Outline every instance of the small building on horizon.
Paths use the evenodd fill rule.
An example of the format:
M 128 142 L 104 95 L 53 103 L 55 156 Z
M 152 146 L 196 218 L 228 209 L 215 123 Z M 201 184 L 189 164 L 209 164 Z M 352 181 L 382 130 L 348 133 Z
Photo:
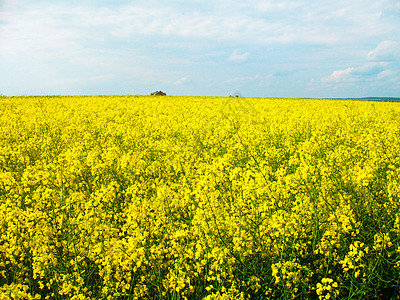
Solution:
M 164 96 L 167 94 L 162 91 L 156 91 L 150 94 L 153 95 Z

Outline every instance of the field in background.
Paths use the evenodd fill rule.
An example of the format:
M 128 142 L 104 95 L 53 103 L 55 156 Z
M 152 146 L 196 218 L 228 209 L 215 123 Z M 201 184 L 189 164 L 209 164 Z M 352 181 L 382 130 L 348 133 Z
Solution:
M 0 97 L 0 299 L 222 299 L 278 299 L 389 298 L 400 293 L 400 107 L 398 103 L 389 103 L 330 100 L 146 96 Z

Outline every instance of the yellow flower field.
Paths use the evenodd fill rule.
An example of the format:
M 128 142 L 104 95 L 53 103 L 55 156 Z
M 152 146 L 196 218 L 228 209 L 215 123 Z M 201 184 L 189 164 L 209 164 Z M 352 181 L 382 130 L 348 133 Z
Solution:
M 40 97 L 0 97 L 0 299 L 348 299 L 389 299 L 400 293 L 400 107 L 398 103 L 387 103 L 335 100 L 154 96 L 44 96 Z

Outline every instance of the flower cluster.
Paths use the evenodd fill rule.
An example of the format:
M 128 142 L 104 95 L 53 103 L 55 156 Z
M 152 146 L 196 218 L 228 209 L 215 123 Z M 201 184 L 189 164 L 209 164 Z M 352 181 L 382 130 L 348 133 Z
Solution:
M 355 278 L 359 277 L 360 273 L 362 272 L 365 267 L 364 260 L 365 256 L 369 251 L 369 247 L 364 245 L 366 244 L 356 241 L 350 245 L 350 249 L 348 253 L 345 257 L 340 263 L 342 265 L 344 273 L 345 272 L 353 272 Z
M 318 299 L 322 300 L 325 299 L 333 299 L 337 298 L 339 294 L 338 287 L 338 283 L 333 280 L 334 279 L 328 278 L 322 278 L 321 283 L 317 283 L 317 287 L 316 292 L 318 296 Z

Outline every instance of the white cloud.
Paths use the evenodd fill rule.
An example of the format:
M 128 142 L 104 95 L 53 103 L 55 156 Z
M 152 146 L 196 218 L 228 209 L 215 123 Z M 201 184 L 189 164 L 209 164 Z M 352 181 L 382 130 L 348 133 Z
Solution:
M 236 77 L 230 78 L 222 82 L 223 84 L 240 83 L 247 83 L 251 82 L 260 81 L 261 77 L 258 73 L 257 75 L 253 76 L 246 76 Z
M 286 11 L 296 9 L 301 7 L 302 5 L 300 2 L 296 1 L 272 1 L 268 0 L 264 1 L 261 1 L 257 0 L 259 1 L 252 1 L 254 6 L 255 7 L 257 11 L 264 12 L 269 12 Z
M 353 69 L 351 73 L 354 75 L 367 76 L 376 75 L 383 71 L 388 65 L 388 63 L 384 62 L 369 62 Z
M 29 37 L 40 36 L 43 43 L 36 43 L 45 47 L 55 40 L 56 44 L 66 39 L 78 40 L 87 39 L 106 39 L 111 37 L 128 40 L 141 35 L 153 38 L 160 36 L 188 38 L 198 39 L 203 38 L 221 41 L 233 41 L 259 44 L 282 43 L 293 43 L 334 44 L 346 40 L 353 41 L 368 36 L 375 32 L 375 28 L 381 28 L 376 24 L 381 17 L 377 13 L 382 7 L 377 4 L 367 6 L 351 1 L 345 4 L 326 5 L 321 3 L 311 6 L 294 1 L 253 0 L 248 3 L 237 3 L 237 1 L 216 1 L 229 7 L 223 14 L 220 10 L 201 10 L 202 5 L 206 7 L 211 5 L 198 4 L 200 9 L 196 10 L 188 4 L 183 13 L 181 8 L 173 3 L 162 7 L 155 2 L 151 5 L 145 3 L 102 7 L 85 6 L 85 1 L 81 1 L 83 6 L 70 8 L 65 4 L 52 4 L 46 7 L 39 5 L 23 8 L 18 13 L 10 11 L 0 15 L 13 26 L 8 26 L 7 39 L 13 36 L 20 37 L 14 30 Z
M 115 74 L 102 74 L 100 75 L 91 76 L 90 75 L 89 80 L 97 81 L 100 81 L 109 80 L 115 77 Z
M 358 82 L 372 82 L 376 80 L 375 84 L 382 84 L 385 82 L 392 82 L 396 81 L 396 72 L 392 71 L 390 67 L 396 66 L 394 60 L 400 57 L 400 43 L 387 40 L 382 42 L 373 50 L 368 53 L 366 60 L 356 67 L 349 67 L 345 69 L 333 71 L 329 76 L 326 76 L 321 79 L 322 82 L 327 83 Z
M 243 62 L 247 60 L 249 56 L 249 54 L 250 53 L 246 52 L 242 54 L 239 53 L 238 50 L 234 50 L 228 59 L 229 61 L 238 62 Z
M 395 90 L 399 90 L 400 88 L 400 79 L 398 75 L 398 72 L 391 70 L 385 70 L 381 72 L 376 76 L 376 83 L 379 85 L 389 85 L 393 87 L 394 87 Z
M 325 83 L 339 83 L 351 81 L 356 82 L 362 82 L 368 80 L 385 80 L 392 77 L 396 73 L 387 68 L 389 64 L 385 62 L 373 63 L 369 62 L 357 67 L 349 67 L 345 69 L 341 70 L 337 70 L 333 71 L 330 75 L 322 78 L 321 81 Z
M 342 70 L 336 70 L 331 73 L 331 75 L 324 77 L 320 80 L 323 82 L 336 82 L 336 83 L 344 81 L 349 78 L 350 73 L 352 73 L 354 69 L 353 67 L 349 67 L 349 68 Z
M 383 79 L 394 78 L 397 73 L 397 72 L 390 70 L 384 70 L 378 74 L 377 78 L 381 80 Z
M 368 58 L 369 60 L 386 61 L 390 61 L 395 60 L 400 58 L 400 42 L 395 42 L 390 40 L 386 40 L 382 42 L 375 48 L 375 49 L 368 53 Z
M 174 82 L 175 85 L 180 85 L 187 81 L 189 79 L 187 77 L 183 77 L 179 79 Z

